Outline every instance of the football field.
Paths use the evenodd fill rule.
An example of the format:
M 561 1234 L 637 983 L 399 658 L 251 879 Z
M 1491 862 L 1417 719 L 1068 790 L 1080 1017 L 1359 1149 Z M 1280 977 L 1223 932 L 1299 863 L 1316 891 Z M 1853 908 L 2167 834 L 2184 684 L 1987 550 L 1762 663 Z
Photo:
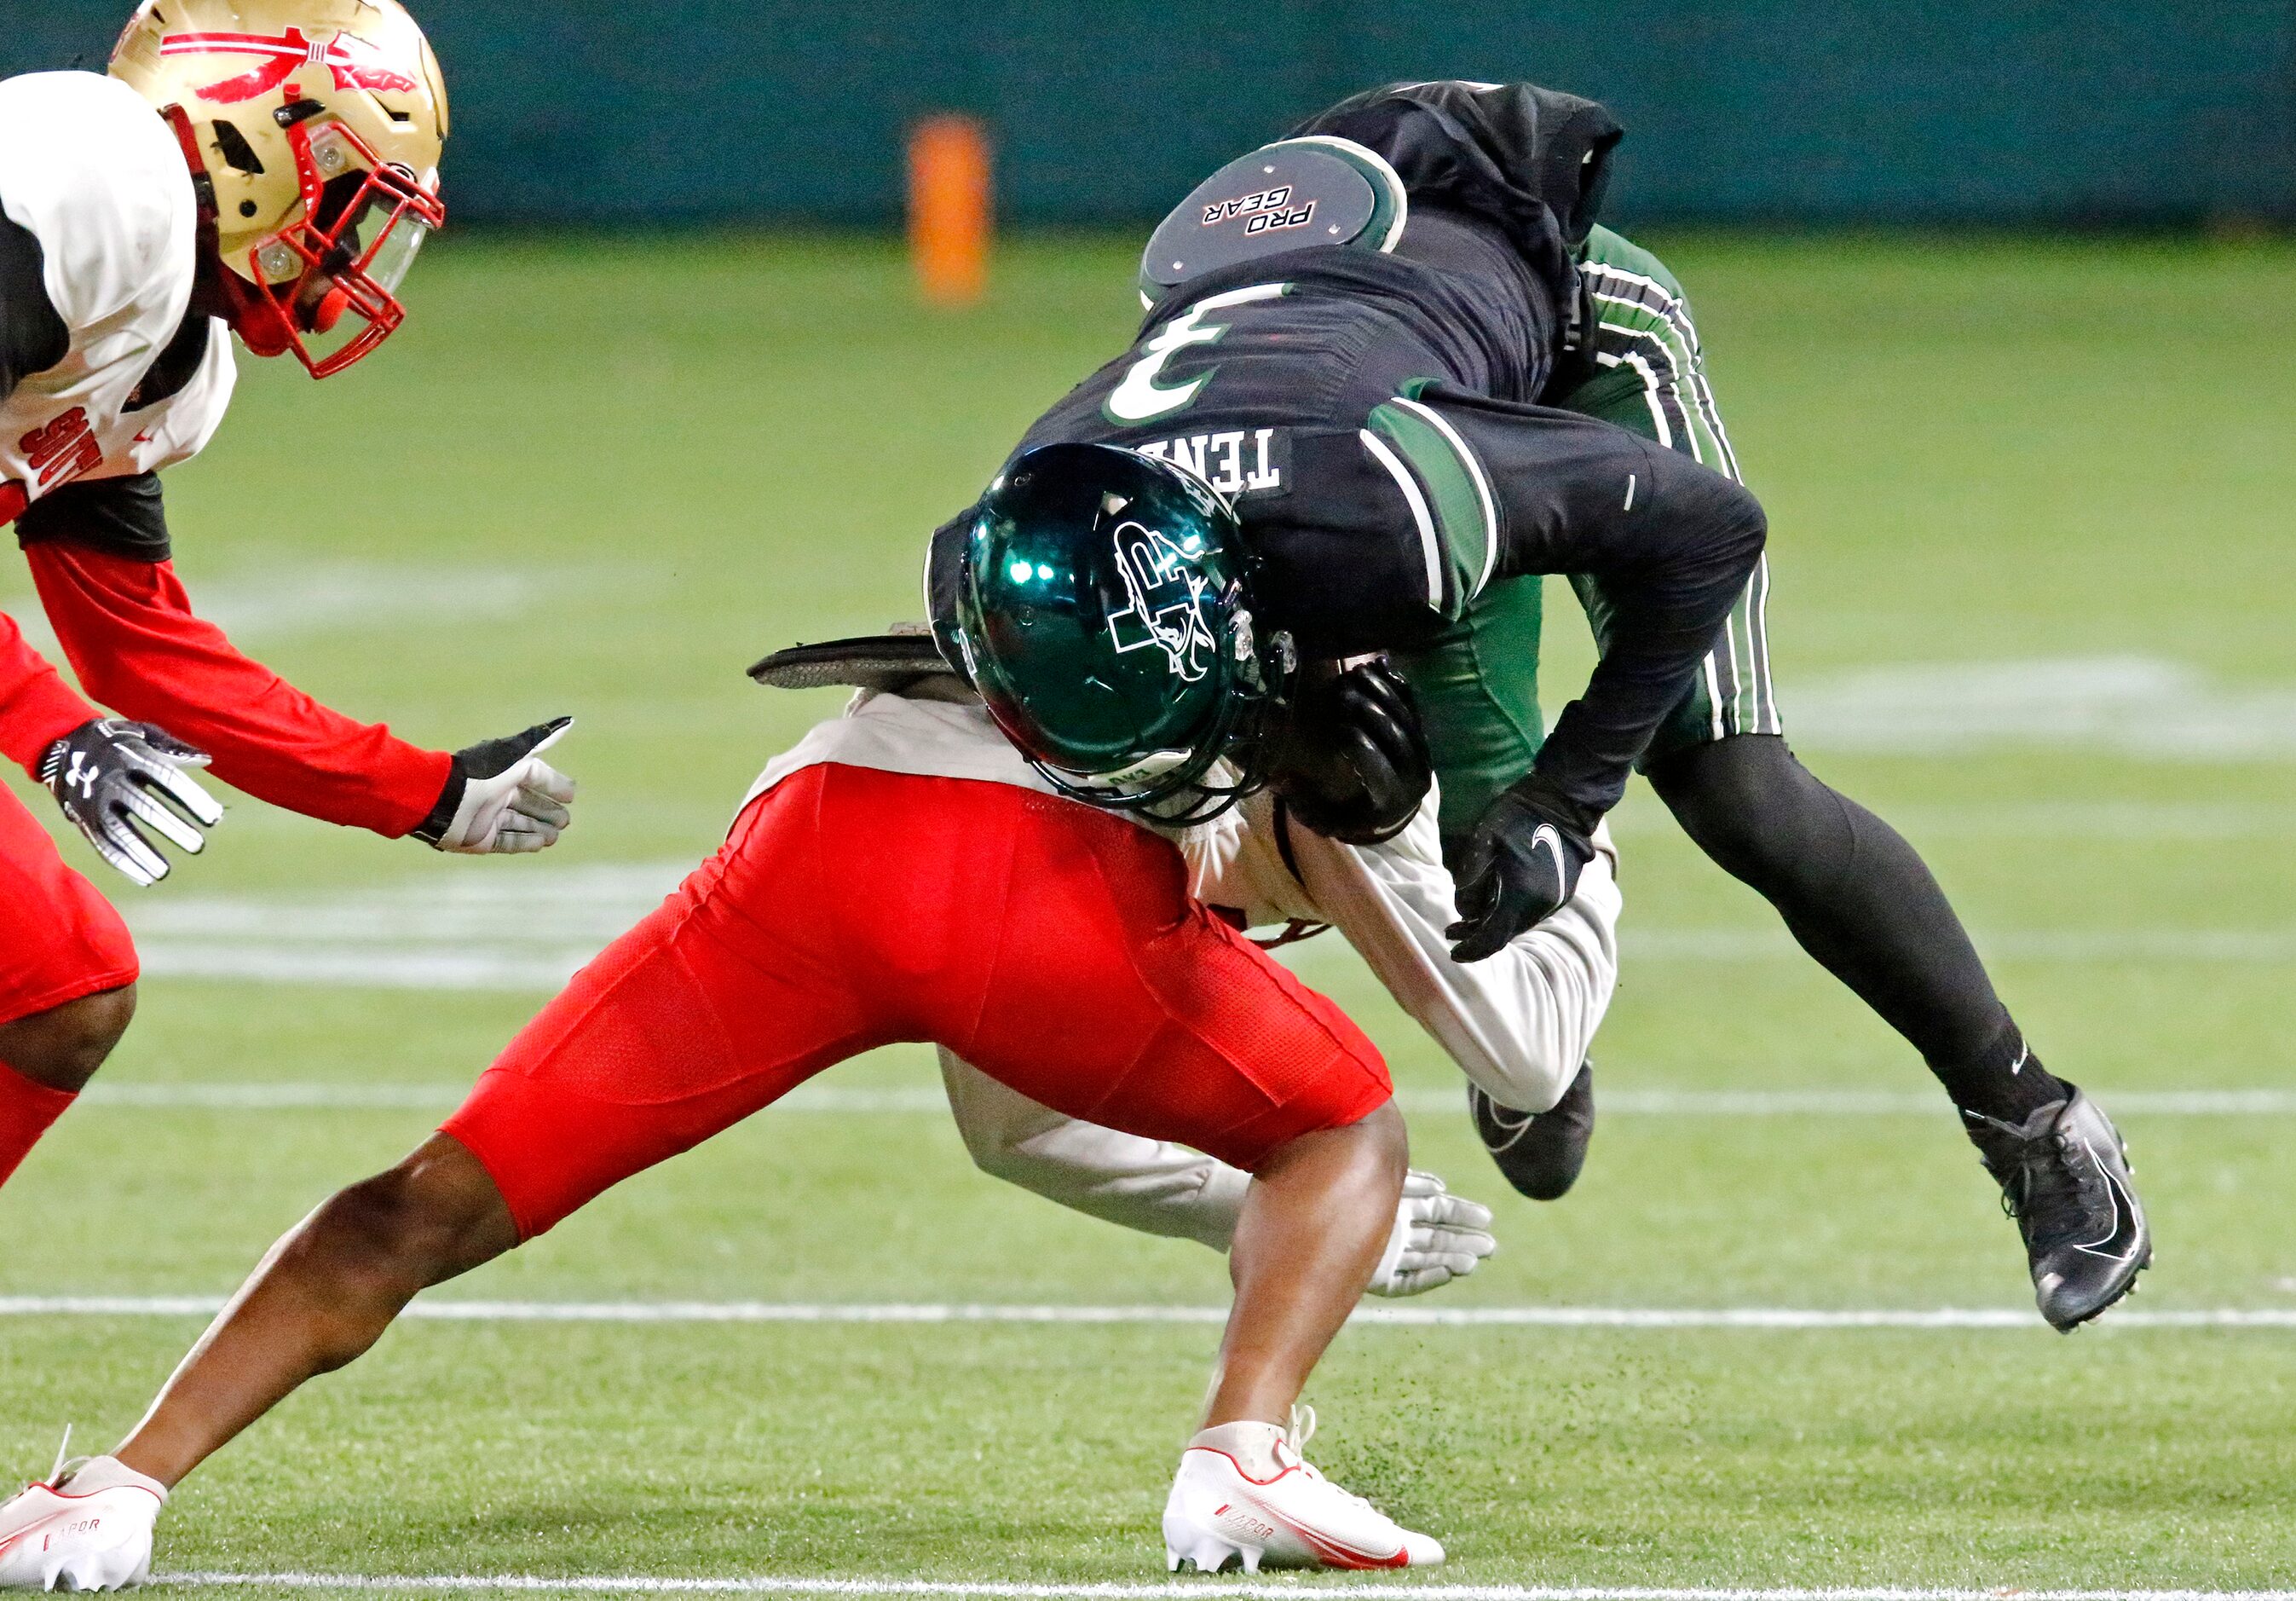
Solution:
M 1620 812 L 1626 977 L 1596 1050 L 1602 1120 L 1580 1186 L 1551 1207 L 1507 1195 L 1466 1127 L 1456 1075 L 1332 937 L 1289 953 L 1389 1050 L 1423 1165 L 1496 1210 L 1500 1252 L 1466 1285 L 1365 1310 L 1313 1382 L 1318 1466 L 1451 1551 L 1429 1579 L 1267 1580 L 1259 1590 L 2052 1590 L 2273 1589 L 2296 1582 L 2296 250 L 2284 244 L 1685 237 L 1655 240 L 1689 285 L 1732 441 L 1773 522 L 1771 634 L 1788 734 L 1816 771 L 1899 825 L 1939 871 L 2047 1065 L 2091 1089 L 2128 1134 L 2159 1253 L 2134 1302 L 2068 1339 L 2034 1316 L 2014 1229 L 1927 1072 L 1636 788 Z M 546 243 L 450 237 L 416 275 L 407 330 L 357 373 L 324 384 L 242 359 L 241 400 L 216 446 L 168 480 L 179 561 L 193 595 L 254 653 L 324 700 L 447 748 L 570 711 L 577 826 L 545 858 L 463 860 L 305 821 L 238 796 L 206 855 L 147 893 L 111 877 L 148 963 L 140 1019 L 94 1088 L 0 1195 L 0 1471 L 44 1474 L 67 1423 L 78 1450 L 107 1449 L 266 1244 L 328 1193 L 403 1154 L 568 973 L 713 846 L 756 768 L 839 702 L 755 688 L 741 669 L 768 649 L 916 618 L 922 536 L 969 498 L 1035 412 L 1129 337 L 1133 250 L 1118 239 L 1041 238 L 1009 249 L 979 310 L 918 309 L 893 243 L 784 237 Z M 1158 1512 L 1217 1343 L 1225 1263 L 1197 1245 L 1123 1235 L 976 1174 L 939 1104 L 929 1051 L 868 1056 L 422 1302 L 365 1360 L 306 1390 L 184 1485 L 160 1523 L 158 1567 L 184 1588 L 288 1595 L 415 1576 L 432 1591 L 591 1591 L 1160 1594 Z M 1584 678 L 1586 631 L 1564 586 L 1549 586 L 1549 715 Z M 28 623 L 38 608 L 10 561 L 0 604 Z

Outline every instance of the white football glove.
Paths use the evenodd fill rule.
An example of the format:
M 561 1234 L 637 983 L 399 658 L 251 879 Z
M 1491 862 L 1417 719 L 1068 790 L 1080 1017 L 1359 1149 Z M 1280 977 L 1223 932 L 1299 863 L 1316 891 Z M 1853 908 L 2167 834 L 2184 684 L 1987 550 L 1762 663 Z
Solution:
M 554 745 L 573 724 L 567 716 L 537 725 L 517 735 L 474 744 L 455 753 L 452 775 L 436 809 L 413 833 L 439 850 L 464 854 L 537 852 L 556 842 L 570 820 L 569 806 L 577 794 L 575 783 L 540 759 L 540 753 Z
M 139 823 L 191 855 L 203 850 L 201 829 L 217 825 L 224 817 L 220 805 L 181 769 L 208 766 L 209 757 L 152 725 L 118 718 L 94 719 L 52 743 L 43 754 L 37 776 L 50 789 L 69 820 L 82 832 L 102 858 L 140 886 L 149 886 L 168 874 L 170 866 L 138 826 Z
M 1393 1233 L 1367 1287 L 1370 1293 L 1390 1298 L 1421 1294 L 1467 1276 L 1497 1247 L 1489 1228 L 1493 1214 L 1483 1205 L 1449 1194 L 1439 1176 L 1414 1170 L 1408 1171 Z

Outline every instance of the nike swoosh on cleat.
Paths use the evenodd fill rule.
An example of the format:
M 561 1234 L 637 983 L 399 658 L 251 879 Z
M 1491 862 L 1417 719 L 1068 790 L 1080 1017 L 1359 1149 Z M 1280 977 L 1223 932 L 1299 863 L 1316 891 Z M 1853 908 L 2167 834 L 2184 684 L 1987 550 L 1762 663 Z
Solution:
M 2116 1260 L 2126 1260 L 2136 1252 L 2138 1234 L 2134 1228 L 2135 1215 L 2132 1202 L 2125 1187 L 2109 1168 L 2099 1162 L 2099 1170 L 2105 1180 L 2113 1201 L 2115 1214 L 2112 1225 L 2106 1234 L 2093 1243 L 2074 1245 L 2075 1250 Z M 2130 1228 L 2131 1239 L 2127 1248 L 2118 1252 L 2103 1249 L 2122 1232 L 2125 1225 Z M 2095 1153 L 2084 1139 L 2082 1145 L 2092 1160 L 2095 1160 Z

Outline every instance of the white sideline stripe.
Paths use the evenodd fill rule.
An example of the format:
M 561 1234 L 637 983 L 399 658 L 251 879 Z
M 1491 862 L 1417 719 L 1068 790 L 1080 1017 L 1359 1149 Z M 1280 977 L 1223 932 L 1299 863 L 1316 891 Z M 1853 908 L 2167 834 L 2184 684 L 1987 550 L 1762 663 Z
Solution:
M 1555 1587 L 1337 1580 L 1324 1585 L 1292 1580 L 1197 1579 L 1160 1582 L 1032 1583 L 994 1581 L 751 1577 L 581 1576 L 562 1578 L 529 1574 L 436 1574 L 398 1576 L 308 1572 L 193 1572 L 154 1575 L 156 1584 L 206 1588 L 272 1586 L 349 1591 L 401 1591 L 781 1595 L 981 1597 L 988 1601 L 1050 1601 L 1062 1597 L 1100 1601 L 1157 1601 L 1172 1597 L 1295 1597 L 1344 1593 L 1414 1597 L 1414 1601 L 2296 1601 L 2296 1590 L 1933 1589 L 1881 1587 L 1764 1588 Z
M 376 1110 L 439 1111 L 457 1105 L 468 1092 L 469 1084 L 249 1082 L 112 1084 L 100 1079 L 80 1096 L 81 1106 L 142 1110 Z M 1804 1090 L 1736 1090 L 1604 1089 L 1599 1100 L 1603 1114 L 1717 1117 L 1950 1115 L 1939 1093 L 1821 1088 Z M 2095 1089 L 2093 1097 L 2117 1115 L 2177 1116 L 2296 1115 L 2296 1090 L 2199 1089 L 2170 1091 L 2120 1091 Z M 938 1088 L 848 1088 L 808 1084 L 774 1104 L 769 1113 L 920 1114 L 946 1112 L 947 1096 Z M 1463 1104 L 1462 1092 L 1449 1088 L 1399 1090 L 1396 1101 L 1406 1113 L 1438 1114 L 1456 1111 Z
M 1226 1307 L 1045 1305 L 1006 1303 L 787 1303 L 749 1301 L 515 1301 L 417 1298 L 402 1316 L 424 1320 L 484 1323 L 939 1325 L 959 1323 L 1090 1326 L 1221 1325 L 1227 1319 Z M 1363 1325 L 1422 1327 L 1528 1327 L 1771 1331 L 1823 1330 L 2039 1331 L 2045 1326 L 2030 1308 L 1924 1309 L 1627 1308 L 1555 1306 L 1438 1308 L 1365 1304 L 1351 1318 Z M 226 1304 L 220 1296 L 0 1296 L 0 1317 L 211 1317 Z M 2114 1329 L 2296 1329 L 2296 1307 L 2177 1310 L 2116 1310 L 2105 1320 Z

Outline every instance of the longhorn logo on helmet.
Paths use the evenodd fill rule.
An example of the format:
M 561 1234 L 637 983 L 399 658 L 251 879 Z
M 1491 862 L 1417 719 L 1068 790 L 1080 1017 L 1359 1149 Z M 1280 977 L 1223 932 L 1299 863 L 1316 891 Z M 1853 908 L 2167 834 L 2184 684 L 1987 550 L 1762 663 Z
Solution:
M 1206 581 L 1196 569 L 1198 553 L 1133 520 L 1120 524 L 1114 534 L 1118 566 L 1128 592 L 1128 605 L 1109 616 L 1110 634 L 1119 654 L 1152 647 L 1163 649 L 1173 675 L 1190 683 L 1203 678 L 1216 647 L 1215 636 L 1201 611 Z M 1201 545 L 1195 535 L 1185 543 Z

